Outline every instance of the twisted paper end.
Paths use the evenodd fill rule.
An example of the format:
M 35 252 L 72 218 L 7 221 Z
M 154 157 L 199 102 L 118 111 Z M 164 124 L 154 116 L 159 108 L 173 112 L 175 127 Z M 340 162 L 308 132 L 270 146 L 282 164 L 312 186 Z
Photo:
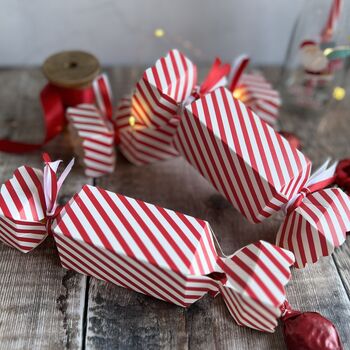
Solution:
M 293 252 L 296 258 L 296 267 L 300 268 L 304 267 L 307 263 L 315 263 L 321 256 L 328 256 L 345 241 L 346 234 L 350 229 L 350 198 L 339 188 L 323 188 L 335 182 L 335 171 L 337 166 L 337 162 L 328 168 L 329 159 L 313 174 L 307 182 L 304 188 L 289 201 L 285 208 L 286 216 L 278 232 L 276 239 L 276 244 Z
M 228 308 L 231 315 L 239 325 L 245 326 L 262 331 L 273 332 L 278 323 L 278 320 L 282 313 L 281 306 L 286 301 L 286 294 L 284 286 L 291 279 L 290 267 L 294 262 L 294 257 L 292 253 L 279 247 L 263 241 L 246 246 L 231 256 L 226 258 L 222 258 L 217 262 L 227 277 L 225 281 L 219 285 L 219 289 Z
M 56 176 L 61 160 L 52 162 L 48 154 L 43 154 L 43 159 L 45 164 L 44 171 L 26 166 L 22 166 L 15 171 L 12 178 L 8 180 L 1 186 L 0 195 L 0 233 L 3 241 L 21 251 L 26 253 L 36 248 L 46 237 L 51 230 L 49 223 L 51 223 L 58 210 L 57 198 L 62 185 L 71 170 L 74 163 L 74 159 L 68 164 L 59 177 Z

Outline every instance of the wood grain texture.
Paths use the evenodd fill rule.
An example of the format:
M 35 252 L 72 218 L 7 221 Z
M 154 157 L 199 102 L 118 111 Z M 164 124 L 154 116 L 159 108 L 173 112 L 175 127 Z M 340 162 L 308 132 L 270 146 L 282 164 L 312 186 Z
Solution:
M 75 349 L 80 348 L 82 341 L 82 324 L 85 297 L 86 277 L 71 271 L 65 270 L 60 266 L 58 255 L 52 239 L 50 238 L 31 253 L 24 254 L 0 243 L 0 349 Z M 0 93 L 0 100 L 1 110 L 0 123 L 1 137 L 10 137 L 15 139 L 38 142 L 42 137 L 44 131 L 40 122 L 42 117 L 38 98 L 38 94 L 45 81 L 41 74 L 38 70 L 0 71 L 2 86 Z M 0 153 L 0 183 L 9 178 L 17 167 L 24 164 L 42 168 L 41 151 L 28 154 L 14 155 Z M 83 170 L 77 165 L 62 190 L 60 201 L 64 203 L 80 188 L 81 184 L 90 180 L 83 176 Z M 72 152 L 69 145 L 69 140 L 66 135 L 58 138 L 45 147 L 52 157 L 67 160 L 71 158 Z
M 274 334 L 266 334 L 237 326 L 229 314 L 220 296 L 214 299 L 208 296 L 186 309 L 91 278 L 84 277 L 61 268 L 53 242 L 49 239 L 32 253 L 25 255 L 0 244 L 0 349 L 206 349 L 285 349 L 280 326 Z M 282 216 L 277 215 L 262 224 L 251 225 L 189 165 L 181 158 L 142 167 L 133 166 L 119 153 L 115 174 L 94 181 L 98 186 L 192 215 L 209 221 L 225 253 L 229 254 L 247 244 L 260 239 L 273 242 Z M 350 240 L 332 256 L 322 259 L 319 263 L 302 270 L 293 269 L 293 278 L 287 287 L 288 298 L 293 306 L 302 310 L 315 310 L 330 318 L 339 329 L 345 349 L 350 349 L 350 293 Z M 7 136 L 29 141 L 42 135 L 42 127 L 38 123 L 40 112 L 37 94 L 44 81 L 38 71 L 17 70 L 13 71 L 0 71 L 0 76 L 5 87 L 0 90 L 0 137 Z M 349 106 L 344 103 L 318 117 L 308 117 L 283 110 L 282 126 L 284 130 L 297 132 L 304 146 L 304 151 L 318 166 L 328 155 L 337 158 L 350 155 L 348 136 L 350 131 L 347 113 Z M 141 74 L 142 69 L 124 67 L 108 71 L 117 99 L 129 91 Z M 0 154 L 0 182 L 8 178 L 16 167 L 25 163 L 40 167 L 40 151 L 27 155 L 19 156 Z M 77 165 L 63 188 L 61 203 L 66 202 L 88 179 L 83 176 L 83 170 Z M 72 153 L 67 135 L 57 138 L 44 148 L 54 156 L 68 160 Z M 270 71 L 269 76 L 273 76 L 277 71 Z

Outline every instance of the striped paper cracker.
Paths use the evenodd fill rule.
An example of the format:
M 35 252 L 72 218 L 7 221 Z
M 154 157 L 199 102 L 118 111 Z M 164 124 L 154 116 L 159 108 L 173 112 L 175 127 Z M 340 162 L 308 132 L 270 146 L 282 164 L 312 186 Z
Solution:
M 281 208 L 305 183 L 309 177 L 311 164 L 309 160 L 300 152 L 292 147 L 288 142 L 241 102 L 233 97 L 229 90 L 223 88 L 219 88 L 197 100 L 185 108 L 183 117 L 174 138 L 174 144 L 179 153 L 194 167 L 249 220 L 256 223 L 265 219 Z
M 281 106 L 281 98 L 279 92 L 273 88 L 271 84 L 266 80 L 264 76 L 258 73 L 253 73 L 251 74 L 243 74 L 234 92 L 234 96 L 238 98 L 255 112 L 258 116 L 271 125 L 275 125 L 279 115 L 279 110 Z
M 179 118 L 174 117 L 167 123 L 159 127 L 155 127 L 151 126 L 147 127 L 136 123 L 134 125 L 130 125 L 131 109 L 131 100 L 125 97 L 120 103 L 117 109 L 115 124 L 119 134 L 120 144 L 119 142 L 120 149 L 126 158 L 132 163 L 136 165 L 143 165 L 169 159 L 179 156 L 178 153 L 174 148 L 172 144 L 173 136 L 177 129 Z
M 283 286 L 290 277 L 288 266 L 293 262 L 292 254 L 264 242 L 248 246 L 229 258 L 220 258 L 217 254 L 211 229 L 207 222 L 199 219 L 94 187 L 86 185 L 61 211 L 53 225 L 53 230 L 61 261 L 64 267 L 170 302 L 187 307 L 207 293 L 215 294 L 221 290 L 226 304 L 239 324 L 266 331 L 272 331 L 280 314 L 279 308 L 285 299 Z M 227 274 L 227 278 L 217 280 L 209 276 L 215 272 Z M 247 312 L 256 314 L 256 320 L 252 317 L 246 316 Z
M 76 152 L 82 160 L 84 165 L 86 175 L 92 177 L 98 177 L 114 171 L 116 156 L 114 142 L 114 129 L 112 124 L 96 106 L 89 104 L 81 104 L 77 106 L 68 108 L 66 114 L 70 124 L 69 124 L 71 131 L 78 137 L 73 137 L 73 140 Z
M 350 231 L 350 197 L 339 188 L 331 188 L 315 192 L 306 196 L 298 207 L 287 215 L 278 232 L 276 240 L 276 244 L 293 252 L 296 259 L 296 267 L 300 268 L 304 267 L 307 263 L 315 263 L 320 257 L 331 255 L 335 248 L 340 246 L 345 240 L 346 236 L 346 232 Z
M 47 237 L 45 222 L 45 215 L 46 207 L 42 183 L 43 179 L 43 171 L 26 166 L 22 166 L 15 171 L 12 178 L 7 181 L 1 186 L 0 195 L 0 240 L 9 245 L 25 253 L 29 252 L 38 246 Z
M 136 123 L 145 126 L 151 126 L 158 127 L 169 122 L 177 112 L 179 108 L 179 104 L 187 99 L 191 94 L 197 80 L 197 70 L 195 65 L 184 55 L 179 51 L 175 49 L 170 51 L 166 56 L 159 59 L 154 66 L 147 69 L 138 83 L 132 97 L 132 107 L 131 114 L 136 119 Z

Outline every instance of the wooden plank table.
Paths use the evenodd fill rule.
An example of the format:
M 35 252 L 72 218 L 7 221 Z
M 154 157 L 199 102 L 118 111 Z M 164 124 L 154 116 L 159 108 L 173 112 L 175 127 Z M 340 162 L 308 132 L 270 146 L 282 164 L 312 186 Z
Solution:
M 285 349 L 280 327 L 271 335 L 236 326 L 220 297 L 213 299 L 207 296 L 186 310 L 182 308 L 61 268 L 53 240 L 48 238 L 38 249 L 25 255 L 0 243 L 0 349 L 243 349 Z M 220 195 L 181 158 L 139 168 L 130 164 L 120 154 L 115 173 L 100 179 L 87 179 L 79 165 L 75 166 L 64 186 L 59 200 L 64 203 L 85 183 L 95 184 L 104 188 L 189 214 L 209 221 L 213 228 L 225 253 L 229 254 L 246 244 L 261 239 L 273 242 L 282 216 L 278 215 L 257 226 L 250 224 Z M 322 259 L 318 263 L 303 270 L 292 269 L 293 278 L 287 287 L 288 299 L 295 308 L 318 311 L 333 321 L 339 330 L 345 349 L 350 349 L 350 239 L 330 257 Z M 45 81 L 38 69 L 0 70 L 0 139 L 5 137 L 37 142 L 42 137 L 41 114 L 37 96 Z M 328 156 L 338 158 L 350 156 L 349 138 L 350 134 L 349 111 L 349 101 L 345 101 L 318 117 L 314 117 L 282 111 L 282 124 L 284 129 L 295 132 L 301 137 L 305 152 L 317 166 Z M 41 167 L 41 151 L 28 154 L 12 155 L 0 153 L 0 184 L 10 177 L 15 168 L 23 164 Z M 117 98 L 128 92 L 140 75 L 143 69 L 118 68 L 109 70 L 112 86 Z M 44 148 L 54 157 L 68 161 L 73 155 L 68 135 L 64 133 Z M 276 70 L 268 70 L 269 77 L 276 76 Z

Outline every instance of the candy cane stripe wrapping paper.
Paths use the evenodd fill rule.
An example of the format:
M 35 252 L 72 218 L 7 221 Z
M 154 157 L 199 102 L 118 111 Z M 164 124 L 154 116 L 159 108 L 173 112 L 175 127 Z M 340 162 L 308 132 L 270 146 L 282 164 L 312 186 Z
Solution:
M 185 307 L 190 305 L 208 293 L 214 296 L 220 293 L 230 312 L 238 324 L 267 332 L 273 331 L 282 312 L 281 307 L 286 299 L 284 287 L 291 277 L 289 267 L 295 260 L 291 252 L 262 241 L 247 246 L 230 256 L 219 256 L 210 225 L 205 221 L 91 186 L 85 185 L 64 207 L 58 208 L 56 201 L 60 188 L 73 163 L 71 162 L 63 172 L 59 179 L 56 175 L 60 161 L 52 162 L 46 155 L 44 172 L 25 166 L 16 170 L 13 177 L 2 185 L 0 193 L 0 238 L 3 242 L 24 252 L 28 252 L 36 247 L 48 234 L 52 234 L 56 242 L 62 265 L 67 268 Z
M 76 152 L 81 159 L 84 165 L 86 175 L 92 177 L 98 177 L 114 171 L 116 157 L 115 152 L 115 132 L 113 123 L 111 122 L 113 113 L 112 102 L 112 95 L 107 76 L 103 74 L 93 81 L 93 88 L 95 96 L 96 104 L 81 104 L 67 109 L 66 114 L 67 119 L 70 123 L 69 124 Z
M 279 109 L 281 106 L 281 99 L 278 91 L 274 89 L 261 73 L 255 72 L 248 74 L 244 72 L 250 61 L 249 55 L 241 55 L 233 61 L 228 79 L 228 88 L 233 94 L 233 96 L 241 101 L 247 106 L 251 108 L 259 117 L 268 123 L 273 126 L 276 124 L 279 113 Z
M 248 74 L 243 74 L 234 92 L 234 96 L 244 103 L 244 104 L 252 109 L 262 119 L 271 125 L 275 125 L 277 121 L 278 116 L 281 105 L 281 99 L 278 91 L 273 89 L 270 83 L 259 73 L 252 73 Z
M 178 104 L 177 115 L 167 117 L 168 122 L 172 124 L 172 130 L 163 141 L 161 148 L 155 126 L 143 127 L 141 132 L 135 127 L 125 126 L 125 115 L 132 112 L 133 101 L 123 100 L 117 120 L 124 126 L 121 130 L 121 149 L 128 159 L 135 164 L 144 164 L 181 155 L 251 222 L 257 223 L 262 221 L 278 211 L 283 210 L 286 216 L 277 235 L 277 244 L 294 252 L 297 260 L 296 267 L 303 267 L 308 263 L 316 262 L 319 257 L 330 255 L 334 249 L 344 242 L 346 233 L 350 230 L 349 199 L 341 190 L 336 190 L 338 195 L 331 195 L 329 200 L 324 200 L 313 206 L 307 205 L 308 201 L 328 192 L 324 188 L 331 184 L 335 168 L 320 167 L 321 179 L 315 183 L 311 181 L 318 171 L 311 176 L 311 162 L 299 151 L 242 102 L 234 98 L 234 93 L 221 86 L 223 76 L 227 75 L 226 67 L 217 60 L 204 83 L 199 87 L 193 87 L 193 94 Z M 234 87 L 242 81 L 253 86 L 255 93 L 267 95 L 266 81 L 260 76 L 240 77 L 247 63 L 247 58 L 243 56 L 237 62 L 233 75 L 228 76 Z M 271 93 L 269 102 L 277 102 L 278 95 Z M 143 137 L 147 132 L 154 137 L 153 143 Z M 150 69 L 153 72 L 159 64 Z M 167 65 L 169 72 L 172 66 Z M 208 84 L 214 75 L 215 79 Z M 203 85 L 209 87 L 203 90 Z M 152 104 L 158 102 L 153 99 Z M 288 207 L 294 209 L 284 210 Z M 166 149 L 164 153 L 164 141 Z
M 143 75 L 142 79 L 137 83 L 135 92 L 132 97 L 132 108 L 131 112 L 139 124 L 148 126 L 152 125 L 156 127 L 168 122 L 177 113 L 178 107 L 178 103 L 188 98 L 191 94 L 197 79 L 197 73 L 196 66 L 187 58 L 177 50 L 171 50 L 166 57 L 160 58 L 153 67 L 147 69 Z

